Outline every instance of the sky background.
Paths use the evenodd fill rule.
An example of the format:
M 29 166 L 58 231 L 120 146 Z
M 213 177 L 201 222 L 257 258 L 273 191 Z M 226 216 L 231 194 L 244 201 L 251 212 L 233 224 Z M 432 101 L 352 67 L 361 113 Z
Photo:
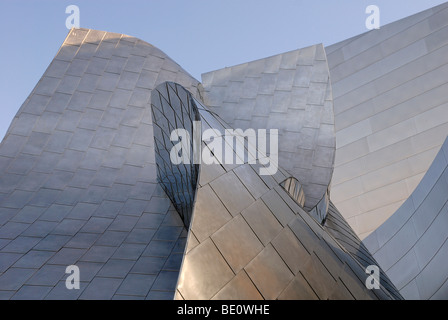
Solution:
M 320 43 L 327 46 L 367 31 L 365 21 L 368 16 L 365 12 L 367 5 L 376 5 L 380 8 L 381 26 L 445 2 L 445 0 L 168 0 L 69 0 L 0 0 L 0 28 L 3 32 L 0 51 L 0 140 L 3 138 L 15 114 L 39 80 L 54 57 L 68 33 L 65 23 L 67 16 L 65 10 L 68 5 L 77 5 L 80 10 L 80 27 L 127 34 L 148 42 L 162 50 L 199 81 L 203 73 Z

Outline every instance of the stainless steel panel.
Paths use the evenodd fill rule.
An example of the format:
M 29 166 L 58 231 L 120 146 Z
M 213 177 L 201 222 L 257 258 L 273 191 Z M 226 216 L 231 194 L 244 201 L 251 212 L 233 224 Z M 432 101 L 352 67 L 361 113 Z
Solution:
M 240 214 L 226 224 L 219 230 L 211 236 L 211 238 L 225 259 L 232 269 L 234 273 L 237 273 L 251 260 L 263 249 L 263 246 L 249 226 L 242 217 Z
M 329 297 L 335 289 L 336 285 L 336 281 L 326 269 L 325 267 L 319 260 L 315 255 L 312 255 L 305 265 L 301 272 L 306 280 L 311 286 L 321 300 L 325 300 L 329 298 Z
M 263 298 L 257 289 L 244 270 L 242 270 L 211 299 L 216 300 L 263 300 Z
M 286 226 L 295 216 L 291 209 L 287 206 L 283 200 L 275 190 L 271 190 L 261 198 L 271 211 L 276 217 L 282 225 L 282 226 Z
M 228 221 L 233 217 L 230 214 L 208 184 L 203 187 L 198 189 L 191 229 L 194 233 L 199 241 L 201 242 L 219 229 Z
M 299 272 L 296 276 L 286 288 L 279 297 L 279 299 L 284 300 L 318 300 L 319 298 L 307 282 Z
M 182 297 L 188 300 L 197 299 L 209 299 L 215 295 L 224 285 L 234 277 L 234 274 L 211 240 L 207 239 L 188 253 L 184 260 L 181 273 L 178 281 L 177 290 L 181 293 Z
M 276 299 L 288 284 L 294 277 L 292 273 L 271 245 L 267 245 L 264 250 L 245 267 L 245 270 L 264 298 L 269 300 Z M 268 277 L 265 275 L 271 275 Z
M 226 207 L 233 216 L 239 213 L 253 203 L 254 199 L 233 172 L 229 172 L 211 182 L 210 185 L 216 193 Z
M 250 165 L 245 165 L 234 168 L 234 172 L 243 183 L 249 191 L 254 198 L 257 199 L 261 197 L 265 193 L 269 190 L 268 188 L 258 174 L 254 171 Z
M 282 226 L 278 221 L 273 214 L 264 203 L 263 201 L 257 200 L 250 206 L 242 212 L 243 216 L 262 243 L 266 245 L 282 230 Z
M 288 266 L 291 271 L 296 275 L 309 259 L 309 254 L 300 242 L 300 241 L 294 234 L 289 227 L 285 227 L 282 231 L 276 238 L 272 240 L 272 244 L 276 250 Z

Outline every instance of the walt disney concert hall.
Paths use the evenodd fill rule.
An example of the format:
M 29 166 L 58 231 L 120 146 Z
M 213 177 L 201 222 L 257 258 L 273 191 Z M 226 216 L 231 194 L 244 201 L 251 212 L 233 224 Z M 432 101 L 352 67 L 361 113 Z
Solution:
M 133 36 L 87 29 L 72 29 L 47 69 L 17 113 L 0 145 L 0 299 L 55 299 L 242 300 L 355 299 L 359 300 L 448 299 L 448 3 L 332 45 L 315 45 L 203 74 L 199 82 L 159 49 Z M 69 265 L 80 269 L 79 289 L 67 288 Z

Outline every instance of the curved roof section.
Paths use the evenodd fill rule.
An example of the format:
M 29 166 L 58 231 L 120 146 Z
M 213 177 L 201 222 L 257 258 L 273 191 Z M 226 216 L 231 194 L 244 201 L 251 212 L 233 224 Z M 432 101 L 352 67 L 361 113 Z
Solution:
M 142 299 L 173 298 L 177 278 L 186 238 L 183 224 L 178 214 L 157 182 L 150 100 L 151 91 L 159 84 L 167 80 L 176 81 L 196 94 L 198 82 L 161 51 L 149 44 L 136 38 L 120 34 L 84 29 L 72 29 L 52 62 L 17 114 L 0 146 L 0 299 L 116 299 L 125 298 Z M 80 267 L 81 274 L 81 290 L 67 290 L 65 286 L 65 267 L 74 264 Z
M 320 44 L 305 48 L 211 72 L 202 75 L 203 99 L 207 106 L 221 117 L 233 128 L 279 129 L 279 165 L 299 180 L 303 186 L 306 199 L 305 206 L 309 209 L 315 206 L 325 193 L 330 184 L 333 170 L 335 147 L 332 92 L 326 55 L 324 47 Z
M 401 298 L 387 274 L 407 298 L 446 298 L 446 186 L 447 143 L 440 149 L 447 132 L 445 73 L 448 5 L 443 5 L 328 48 L 328 63 L 322 44 L 204 74 L 204 87 L 157 48 L 130 36 L 85 29 L 72 29 L 62 47 L 14 119 L 0 147 L 0 299 L 66 299 L 173 298 L 268 298 L 347 298 L 366 299 Z M 281 128 L 280 166 L 285 167 L 272 176 L 258 175 L 259 165 L 245 163 L 235 165 L 223 163 L 188 167 L 171 176 L 160 174 L 165 145 L 154 141 L 154 133 L 163 135 L 168 127 L 152 125 L 161 119 L 152 113 L 150 97 L 167 95 L 167 80 L 179 99 L 168 99 L 168 107 L 175 104 L 196 105 L 203 128 Z M 366 265 L 379 261 L 387 279 L 378 292 L 365 289 Z M 76 263 L 84 270 L 80 291 L 65 290 L 65 266 Z M 407 198 L 395 214 L 362 243 L 358 236 L 365 236 Z M 334 128 L 336 132 L 336 166 L 331 203 L 329 193 L 335 150 Z M 176 181 L 192 183 L 172 193 Z M 167 115 L 162 101 L 159 106 L 159 116 Z M 354 203 L 355 216 L 346 210 Z M 439 154 L 428 171 L 429 165 L 439 149 Z M 169 164 L 164 172 L 176 170 Z M 201 147 L 212 148 L 206 140 Z M 202 105 L 202 96 L 211 109 Z M 191 116 L 191 108 L 181 116 Z M 171 110 L 176 119 L 177 107 Z M 335 118 L 333 122 L 333 89 Z M 180 121 L 182 127 L 191 122 Z
M 448 254 L 448 137 L 441 149 L 423 178 L 412 194 L 390 218 L 363 241 L 406 299 L 445 299 L 448 295 L 448 272 L 446 266 Z
M 366 278 L 365 267 L 356 256 L 348 252 L 322 225 L 300 206 L 280 184 L 292 176 L 281 168 L 273 175 L 259 175 L 259 164 L 224 164 L 219 157 L 215 156 L 216 163 L 200 165 L 199 181 L 193 194 L 181 198 L 185 203 L 184 207 L 194 198 L 192 218 L 188 232 L 187 246 L 183 260 L 176 291 L 176 299 L 369 299 L 387 299 L 402 298 L 391 285 L 387 289 L 381 280 L 381 290 L 368 290 L 365 285 Z M 172 129 L 184 124 L 189 131 L 191 120 L 180 121 L 190 108 L 198 110 L 201 116 L 202 129 L 212 128 L 217 132 L 223 133 L 228 126 L 199 102 L 191 97 L 190 93 L 178 84 L 166 83 L 156 88 L 155 101 L 161 96 L 166 103 L 163 108 L 153 103 L 154 112 L 166 111 L 166 117 L 160 116 L 154 119 L 154 125 L 162 130 L 157 136 L 170 137 Z M 180 181 L 179 170 L 185 181 L 189 179 L 189 171 L 170 165 L 166 166 L 163 157 L 158 157 L 159 178 L 163 181 L 167 175 L 175 177 L 166 184 L 168 194 L 176 194 L 178 190 L 172 181 Z M 160 148 L 167 148 L 166 154 L 173 148 L 173 143 L 159 143 Z M 207 141 L 202 141 L 203 148 L 208 148 Z M 164 170 L 172 170 L 171 174 L 166 174 Z M 236 153 L 235 144 L 231 152 Z M 370 256 L 369 262 L 376 262 Z
M 448 134 L 448 83 L 446 75 L 448 70 L 448 3 L 441 5 L 374 30 L 326 48 L 333 90 L 336 144 L 335 167 L 332 182 L 332 200 L 362 240 L 377 228 L 398 209 L 411 194 L 427 171 Z

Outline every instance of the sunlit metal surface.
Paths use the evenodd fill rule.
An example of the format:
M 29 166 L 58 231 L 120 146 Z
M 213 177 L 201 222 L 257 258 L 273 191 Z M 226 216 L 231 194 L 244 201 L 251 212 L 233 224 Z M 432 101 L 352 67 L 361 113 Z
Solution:
M 18 112 L 0 146 L 0 299 L 211 299 L 402 299 L 444 299 L 448 298 L 447 249 L 448 142 L 441 146 L 447 135 L 447 104 L 446 95 L 448 3 L 326 48 L 317 45 L 205 74 L 202 85 L 160 50 L 136 38 L 119 34 L 86 29 L 72 29 L 41 79 Z M 187 150 L 198 148 L 212 154 L 213 165 L 195 163 L 174 165 L 170 156 L 172 130 L 182 128 L 191 136 L 212 129 L 220 140 L 227 129 L 280 129 L 277 171 L 263 165 L 273 151 L 236 140 L 230 149 L 231 157 L 243 161 L 228 163 L 220 158 L 212 140 L 198 139 Z M 81 290 L 67 290 L 65 267 L 75 264 L 81 269 Z M 380 289 L 368 289 L 366 267 L 379 266 Z M 362 239 L 395 211 L 391 218 L 361 243 Z M 262 175 L 260 169 L 267 169 L 272 175 Z M 247 152 L 241 159 L 238 149 Z
M 382 225 L 364 240 L 366 246 L 400 291 L 403 296 L 408 299 L 434 299 L 439 300 L 448 298 L 448 272 L 446 266 L 448 259 L 448 154 L 448 138 L 447 138 L 423 179 L 411 195 L 397 211 Z
M 193 92 L 197 92 L 198 82 L 161 51 L 149 44 L 131 36 L 86 29 L 72 29 L 56 56 L 17 114 L 0 146 L 0 299 L 173 299 L 187 234 L 179 214 L 157 181 L 151 109 L 149 101 L 152 89 L 169 79 L 175 80 Z M 79 290 L 68 290 L 65 285 L 67 265 L 78 265 L 81 282 Z
M 342 299 L 400 299 L 401 297 L 393 287 L 386 287 L 382 285 L 380 290 L 367 290 L 365 283 L 367 276 L 364 266 L 331 235 L 324 226 L 301 207 L 281 185 L 293 177 L 281 168 L 274 176 L 260 176 L 256 166 L 245 163 L 238 165 L 221 164 L 216 157 L 218 163 L 209 165 L 202 163 L 200 169 L 199 182 L 195 191 L 192 221 L 189 230 L 186 249 L 177 285 L 176 299 Z M 228 126 L 196 100 L 204 127 L 221 131 Z M 191 98 L 184 88 L 184 101 L 172 100 L 171 110 L 182 113 L 183 107 Z M 177 92 L 182 91 L 182 86 L 169 83 L 160 85 L 176 87 Z M 155 90 L 162 95 L 167 91 Z M 298 199 L 303 201 L 304 196 L 300 195 Z M 203 169 L 206 174 L 202 176 Z
M 360 238 L 364 239 L 397 211 L 418 185 L 440 149 L 448 133 L 448 36 L 448 2 L 384 26 L 378 30 L 374 30 L 330 46 L 326 48 L 333 92 L 335 134 L 337 144 L 335 166 L 332 181 L 332 200 Z
M 335 150 L 335 145 L 332 90 L 324 45 L 320 44 L 305 48 L 203 74 L 202 79 L 202 94 L 205 104 L 222 118 L 233 128 L 279 129 L 279 165 L 286 170 L 300 182 L 306 195 L 305 207 L 310 210 L 318 203 L 326 192 L 332 176 Z

